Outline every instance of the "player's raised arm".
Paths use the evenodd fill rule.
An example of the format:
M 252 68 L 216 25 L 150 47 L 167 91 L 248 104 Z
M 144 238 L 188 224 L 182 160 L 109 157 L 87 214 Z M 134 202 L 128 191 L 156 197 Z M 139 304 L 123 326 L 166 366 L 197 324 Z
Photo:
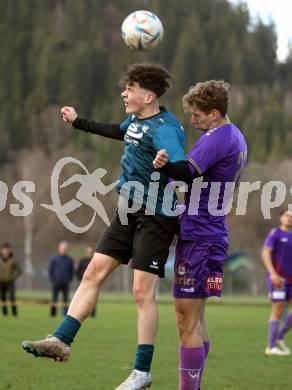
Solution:
M 70 123 L 74 128 L 90 133 L 100 135 L 109 138 L 119 140 L 124 140 L 124 133 L 121 129 L 119 124 L 106 124 L 98 122 L 91 120 L 84 119 L 79 117 L 74 107 L 64 106 L 61 110 L 61 114 L 63 119 L 66 123 Z
M 74 107 L 67 106 L 63 106 L 61 110 L 62 120 L 63 118 L 64 122 L 72 124 L 74 121 L 78 116 L 78 115 Z
M 165 150 L 159 150 L 153 162 L 154 167 L 160 172 L 173 179 L 182 181 L 189 185 L 192 181 L 193 177 L 191 172 L 188 166 L 188 162 L 185 160 L 181 160 L 174 162 L 170 162 L 168 154 Z
M 265 267 L 270 276 L 271 281 L 273 285 L 277 288 L 281 288 L 282 284 L 283 284 L 283 280 L 277 273 L 273 265 L 271 253 L 272 251 L 272 249 L 266 246 L 264 246 L 262 250 L 262 260 Z

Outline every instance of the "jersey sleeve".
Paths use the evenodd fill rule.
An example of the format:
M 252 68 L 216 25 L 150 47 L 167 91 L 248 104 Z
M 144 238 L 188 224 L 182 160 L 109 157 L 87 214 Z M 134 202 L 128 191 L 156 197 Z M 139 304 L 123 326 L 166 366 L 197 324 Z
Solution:
M 227 152 L 227 146 L 224 142 L 220 142 L 220 136 L 215 132 L 211 131 L 201 136 L 193 148 L 188 155 L 188 159 L 189 165 L 193 173 L 197 172 L 201 175 L 209 168 L 213 166 L 216 162 L 221 160 L 225 156 Z
M 264 246 L 270 248 L 270 249 L 274 249 L 275 244 L 276 240 L 276 229 L 272 229 L 268 235 L 267 236 L 264 242 Z
M 120 129 L 122 133 L 123 131 L 123 134 L 126 134 L 128 127 L 130 124 L 132 119 L 132 115 L 128 116 L 121 124 L 120 122 Z
M 174 162 L 187 159 L 186 158 L 184 151 L 185 136 L 184 131 L 171 126 L 163 125 L 157 129 L 153 137 L 153 145 L 155 150 L 158 151 L 162 149 L 166 150 L 169 157 L 169 162 Z
M 92 134 L 99 135 L 104 137 L 113 139 L 118 140 L 123 140 L 124 138 L 124 134 L 121 130 L 119 124 L 110 124 L 98 122 L 77 117 L 72 124 L 73 128 L 81 130 Z

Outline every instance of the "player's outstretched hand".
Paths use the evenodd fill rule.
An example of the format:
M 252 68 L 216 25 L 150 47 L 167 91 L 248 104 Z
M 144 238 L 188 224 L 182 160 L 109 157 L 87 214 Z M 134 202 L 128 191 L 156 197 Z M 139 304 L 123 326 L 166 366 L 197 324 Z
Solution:
M 284 281 L 284 279 L 277 274 L 275 273 L 270 275 L 271 281 L 275 288 L 282 288 Z
M 153 162 L 154 167 L 157 169 L 159 169 L 165 166 L 165 165 L 168 161 L 169 156 L 168 155 L 165 150 L 161 150 L 159 151 L 158 151 L 156 156 Z
M 75 111 L 74 107 L 65 106 L 61 108 L 61 114 L 64 121 L 65 122 L 69 123 L 73 123 L 74 121 L 77 117 L 78 116 L 76 110 Z

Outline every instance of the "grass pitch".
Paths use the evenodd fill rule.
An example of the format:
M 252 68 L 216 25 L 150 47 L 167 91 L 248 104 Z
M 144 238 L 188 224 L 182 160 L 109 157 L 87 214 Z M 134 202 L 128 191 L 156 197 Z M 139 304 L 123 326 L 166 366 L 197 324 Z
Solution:
M 102 297 L 96 318 L 86 320 L 73 346 L 70 361 L 64 364 L 26 354 L 20 347 L 22 339 L 35 339 L 42 338 L 55 329 L 61 318 L 51 319 L 48 314 L 48 306 L 27 304 L 20 307 L 20 314 L 18 318 L 0 317 L 0 349 L 1 353 L 0 374 L 0 389 L 24 390 L 53 390 L 57 389 L 68 390 L 112 390 L 128 376 L 135 351 L 136 339 L 136 310 L 134 304 L 128 300 L 113 301 Z M 233 304 L 209 304 L 207 311 L 212 344 L 203 382 L 203 390 L 264 390 L 272 388 L 279 390 L 286 390 L 292 388 L 292 357 L 266 357 L 263 352 L 266 345 L 267 318 L 269 313 L 269 305 Z M 177 350 L 178 348 L 173 305 L 169 303 L 159 303 L 160 324 L 153 365 L 153 390 L 177 390 L 178 386 L 177 372 L 178 360 Z M 292 347 L 292 332 L 287 337 L 287 343 Z

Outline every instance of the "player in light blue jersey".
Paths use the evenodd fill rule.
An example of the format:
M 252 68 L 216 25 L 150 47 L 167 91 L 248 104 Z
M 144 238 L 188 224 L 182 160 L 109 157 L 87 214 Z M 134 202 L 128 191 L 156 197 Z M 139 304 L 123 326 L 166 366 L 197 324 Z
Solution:
M 151 176 L 153 172 L 153 166 L 152 162 L 155 156 L 153 152 L 159 149 L 162 144 L 171 152 L 171 163 L 185 158 L 181 148 L 184 144 L 185 134 L 175 116 L 164 108 L 160 107 L 160 113 L 145 119 L 140 119 L 135 115 L 130 116 L 119 126 L 125 133 L 124 139 L 126 143 L 125 150 L 121 163 L 123 170 L 117 189 L 119 193 L 122 186 L 126 187 L 126 183 L 137 181 L 145 186 L 144 193 L 140 195 L 143 196 L 143 205 L 150 204 L 149 193 L 149 184 L 153 179 Z M 160 175 L 156 207 L 156 214 L 165 215 L 162 206 L 163 202 L 164 190 L 169 181 L 166 175 Z M 177 198 L 174 192 L 169 209 L 174 210 Z M 139 191 L 139 187 L 134 190 Z M 132 198 L 132 192 L 129 197 Z
M 183 150 L 185 136 L 182 128 L 173 114 L 159 106 L 158 98 L 163 95 L 169 86 L 170 75 L 164 67 L 152 64 L 133 64 L 123 75 L 121 80 L 125 88 L 121 95 L 129 118 L 119 124 L 104 124 L 80 118 L 73 107 L 63 107 L 61 111 L 65 122 L 71 123 L 74 128 L 125 142 L 125 147 L 121 162 L 122 170 L 117 190 L 126 200 L 125 204 L 128 209 L 135 207 L 129 215 L 127 224 L 123 224 L 120 216 L 117 212 L 110 225 L 105 231 L 98 244 L 93 257 L 73 298 L 66 317 L 55 332 L 53 337 L 33 342 L 27 341 L 23 342 L 23 348 L 36 356 L 44 356 L 64 361 L 69 358 L 70 346 L 82 323 L 95 307 L 102 284 L 119 265 L 128 263 L 132 259 L 131 265 L 134 270 L 133 290 L 138 312 L 138 343 L 134 368 L 129 378 L 118 387 L 119 390 L 143 389 L 150 386 L 152 381 L 150 370 L 158 324 L 158 315 L 155 297 L 155 290 L 158 278 L 164 276 L 164 268 L 168 254 L 169 246 L 177 229 L 177 218 L 172 213 L 176 200 L 173 189 L 165 205 L 164 191 L 168 183 L 167 175 L 157 173 L 152 163 L 158 151 L 162 149 L 167 151 L 170 163 L 186 159 Z M 141 205 L 137 210 L 137 192 L 140 197 Z

